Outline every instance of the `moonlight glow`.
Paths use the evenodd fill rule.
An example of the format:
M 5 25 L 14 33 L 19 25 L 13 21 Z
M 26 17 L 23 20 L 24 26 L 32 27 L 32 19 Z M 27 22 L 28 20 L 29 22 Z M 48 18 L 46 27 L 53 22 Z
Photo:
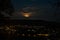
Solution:
M 31 15 L 31 13 L 23 13 L 21 14 L 25 17 L 30 17 Z

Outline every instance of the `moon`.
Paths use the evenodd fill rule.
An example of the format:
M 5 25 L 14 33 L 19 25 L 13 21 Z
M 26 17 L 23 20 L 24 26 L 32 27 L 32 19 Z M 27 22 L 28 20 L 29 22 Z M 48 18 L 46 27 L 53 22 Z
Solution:
M 31 17 L 31 13 L 29 12 L 25 12 L 27 13 L 22 12 L 22 16 L 25 17 Z

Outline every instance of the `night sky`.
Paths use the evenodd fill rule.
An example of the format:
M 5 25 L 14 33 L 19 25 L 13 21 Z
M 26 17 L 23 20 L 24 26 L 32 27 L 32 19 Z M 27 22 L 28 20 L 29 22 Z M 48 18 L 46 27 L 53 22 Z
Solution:
M 14 8 L 15 8 L 15 11 L 12 15 L 14 16 L 10 18 L 13 19 L 23 19 L 23 16 L 21 15 L 21 11 L 31 12 L 32 13 L 32 17 L 30 17 L 30 19 L 35 20 L 44 20 L 51 21 L 55 21 L 59 22 L 60 18 L 59 20 L 60 15 L 59 17 L 60 13 L 59 15 L 60 12 L 55 10 L 57 9 L 55 8 L 57 7 L 52 5 L 58 1 L 56 0 L 11 0 L 12 3 Z M 56 15 L 55 14 L 56 11 Z

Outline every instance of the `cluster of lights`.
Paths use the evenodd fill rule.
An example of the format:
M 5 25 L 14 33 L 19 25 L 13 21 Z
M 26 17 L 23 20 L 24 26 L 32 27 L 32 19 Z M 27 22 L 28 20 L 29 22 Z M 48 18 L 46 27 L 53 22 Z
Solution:
M 48 37 L 50 35 L 48 34 L 32 34 L 34 35 L 29 34 L 25 35 L 26 34 L 20 34 L 17 36 L 31 36 L 35 37 L 40 36 L 44 36 Z
M 6 31 L 9 35 L 12 31 L 13 33 L 16 32 L 15 27 L 16 26 L 6 26 L 4 27 L 0 27 L 0 29 L 5 30 L 5 33 Z
M 28 30 L 26 31 L 31 31 L 35 32 L 35 30 L 31 29 L 33 30 Z
M 4 26 L 6 27 L 5 30 L 11 32 L 9 31 L 16 32 L 15 27 L 16 26 Z M 37 35 L 34 34 L 33 36 L 38 36 L 36 35 L 41 36 L 50 36 L 47 34 L 35 34 Z M 36 31 L 32 29 L 33 30 L 28 30 L 26 31 L 31 31 L 36 32 Z M 21 34 L 23 36 L 27 36 L 25 34 Z M 26 34 L 29 36 L 31 36 L 31 34 Z M 0 29 L 2 29 L 1 27 Z M 20 34 L 19 33 L 19 35 L 20 35 Z

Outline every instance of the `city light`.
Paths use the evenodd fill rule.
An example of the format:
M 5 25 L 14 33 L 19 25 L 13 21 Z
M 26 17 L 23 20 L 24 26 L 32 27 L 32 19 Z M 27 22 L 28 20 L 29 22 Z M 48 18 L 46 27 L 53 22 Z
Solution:
M 28 36 L 31 36 L 29 33 Z
M 25 36 L 25 34 L 22 34 L 22 36 Z
M 32 35 L 35 37 L 36 37 L 36 35 Z
M 50 36 L 47 34 L 38 34 L 36 35 L 43 36 Z

